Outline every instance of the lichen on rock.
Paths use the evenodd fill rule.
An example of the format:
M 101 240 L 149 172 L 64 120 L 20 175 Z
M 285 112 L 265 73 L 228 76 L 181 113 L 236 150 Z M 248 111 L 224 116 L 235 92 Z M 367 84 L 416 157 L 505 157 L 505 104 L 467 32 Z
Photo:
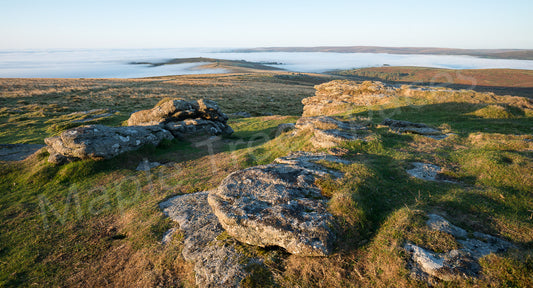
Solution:
M 156 146 L 164 139 L 170 140 L 174 138 L 168 131 L 158 126 L 109 127 L 101 125 L 89 125 L 75 128 L 65 131 L 58 136 L 46 138 L 47 149 L 50 154 L 49 162 L 57 164 L 83 159 L 92 159 L 96 160 L 112 158 L 122 153 L 139 149 L 142 146 L 148 144 Z
M 299 153 L 277 160 L 272 164 L 253 167 L 232 173 L 218 187 L 209 194 L 208 201 L 221 224 L 227 232 L 241 242 L 262 247 L 271 246 L 277 246 L 282 247 L 290 253 L 305 256 L 324 256 L 331 253 L 334 235 L 331 229 L 333 217 L 327 210 L 327 198 L 321 195 L 321 190 L 314 184 L 318 177 L 328 174 L 328 170 L 313 162 L 320 159 L 341 162 L 343 161 L 331 155 L 315 155 L 311 153 Z

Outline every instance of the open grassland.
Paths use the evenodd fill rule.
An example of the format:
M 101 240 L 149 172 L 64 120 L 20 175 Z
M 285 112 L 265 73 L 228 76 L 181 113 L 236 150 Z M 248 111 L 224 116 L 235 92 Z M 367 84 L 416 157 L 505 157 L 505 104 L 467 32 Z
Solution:
M 72 121 L 85 117 L 75 112 L 106 108 L 114 111 L 112 115 L 95 122 L 118 126 L 135 110 L 150 108 L 164 97 L 205 98 L 217 101 L 226 113 L 246 111 L 257 117 L 231 118 L 229 123 L 235 130 L 234 135 L 209 142 L 191 143 L 174 140 L 104 161 L 80 161 L 57 167 L 46 162 L 47 152 L 41 151 L 24 161 L 0 163 L 0 286 L 129 286 L 144 287 L 159 286 L 190 287 L 195 283 L 191 265 L 180 258 L 181 238 L 174 237 L 172 245 L 160 245 L 163 233 L 176 224 L 164 217 L 157 204 L 174 195 L 213 189 L 231 172 L 259 164 L 265 164 L 292 151 L 313 150 L 305 133 L 295 136 L 285 133 L 275 137 L 274 131 L 279 123 L 295 122 L 301 113 L 300 99 L 314 95 L 313 84 L 331 79 L 326 76 L 286 73 L 271 73 L 181 76 L 131 80 L 1 79 L 0 143 L 42 143 L 42 139 L 80 123 Z M 369 142 L 355 141 L 346 143 L 340 150 L 353 164 L 333 166 L 346 174 L 340 180 L 324 179 L 319 184 L 330 199 L 328 208 L 336 218 L 338 234 L 335 253 L 328 257 L 306 258 L 288 255 L 283 251 L 264 261 L 272 274 L 243 283 L 250 286 L 315 287 L 401 287 L 427 285 L 410 278 L 402 245 L 407 240 L 435 251 L 446 251 L 457 246 L 453 239 L 426 231 L 424 212 L 437 212 L 470 232 L 477 231 L 499 236 L 514 243 L 518 248 L 507 253 L 490 255 L 482 259 L 482 278 L 436 284 L 443 287 L 532 287 L 533 280 L 533 112 L 527 99 L 495 96 L 471 91 L 458 92 L 447 98 L 437 91 L 427 91 L 427 97 L 398 97 L 385 104 L 359 107 L 339 113 L 347 119 L 371 119 L 373 135 Z M 396 135 L 378 124 L 386 117 L 430 124 L 456 134 L 440 141 L 418 135 Z M 405 171 L 413 161 L 434 163 L 442 167 L 447 178 L 458 183 L 428 182 L 410 177 Z M 144 159 L 166 163 L 150 172 L 135 171 L 135 167 Z M 263 249 L 242 245 L 242 252 L 254 255 L 273 255 Z M 261 116 L 269 112 L 276 116 Z
M 302 109 L 301 99 L 312 96 L 314 92 L 313 85 L 332 80 L 331 76 L 280 72 L 274 73 L 200 75 L 123 80 L 105 79 L 100 80 L 88 79 L 0 79 L 0 143 L 43 143 L 43 139 L 68 128 L 85 124 L 119 125 L 134 111 L 151 108 L 163 98 L 172 97 L 187 99 L 208 99 L 216 101 L 225 113 L 245 111 L 255 116 L 264 115 L 299 115 Z M 83 122 L 89 116 L 78 112 L 107 108 L 111 116 Z
M 402 84 L 427 85 L 445 87 L 456 89 L 471 89 L 482 92 L 492 92 L 501 95 L 511 95 L 528 97 L 533 98 L 533 70 L 503 69 L 470 69 L 460 70 L 420 67 L 374 67 L 372 68 L 364 68 L 334 72 L 333 74 L 351 77 L 360 80 L 371 80 Z

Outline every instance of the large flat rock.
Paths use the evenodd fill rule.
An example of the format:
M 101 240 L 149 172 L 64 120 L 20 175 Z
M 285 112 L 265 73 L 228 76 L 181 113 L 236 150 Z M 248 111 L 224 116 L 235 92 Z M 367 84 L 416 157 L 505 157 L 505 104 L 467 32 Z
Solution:
M 390 119 L 384 119 L 381 124 L 389 127 L 389 129 L 395 132 L 400 133 L 405 133 L 418 134 L 428 136 L 437 136 L 442 135 L 442 132 L 439 130 L 422 123 L 416 123 L 407 121 Z
M 315 184 L 316 178 L 329 174 L 327 169 L 311 162 L 321 160 L 333 160 L 334 156 L 316 155 L 309 153 L 301 153 L 279 159 L 272 164 L 253 167 L 232 173 L 227 178 L 223 180 L 220 186 L 209 194 L 208 201 L 223 228 L 231 235 L 241 242 L 262 247 L 271 246 L 277 246 L 282 247 L 290 253 L 305 256 L 324 256 L 331 253 L 334 236 L 330 228 L 332 223 L 332 216 L 327 210 L 327 199 L 321 195 L 321 191 Z
M 158 126 L 140 126 L 118 127 L 109 127 L 101 125 L 88 125 L 67 130 L 63 132 L 58 136 L 45 139 L 50 156 L 48 162 L 59 164 L 66 162 L 82 159 L 92 159 L 96 160 L 112 158 L 122 153 L 139 149 L 141 147 L 146 144 L 157 145 L 164 139 L 174 139 L 170 132 Z

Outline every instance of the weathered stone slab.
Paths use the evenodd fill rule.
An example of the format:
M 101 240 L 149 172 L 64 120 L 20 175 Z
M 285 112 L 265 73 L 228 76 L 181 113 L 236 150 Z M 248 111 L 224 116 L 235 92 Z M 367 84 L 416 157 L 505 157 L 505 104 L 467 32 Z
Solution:
M 0 161 L 19 161 L 25 159 L 39 150 L 46 146 L 39 144 L 0 144 Z
M 209 194 L 208 201 L 221 224 L 227 232 L 241 242 L 262 247 L 271 246 L 277 246 L 285 248 L 289 253 L 305 256 L 324 256 L 331 253 L 334 236 L 331 230 L 332 216 L 327 210 L 327 199 L 323 197 L 320 190 L 315 184 L 317 178 L 325 175 L 342 176 L 340 173 L 331 171 L 313 162 L 320 160 L 342 162 L 344 161 L 330 155 L 301 152 L 277 159 L 272 164 L 253 167 L 233 173 L 223 180 L 220 186 Z
M 196 283 L 199 287 L 239 287 L 241 282 L 249 273 L 245 268 L 249 262 L 260 263 L 259 259 L 248 259 L 243 262 L 243 255 L 236 251 L 234 247 L 217 240 L 217 237 L 224 231 L 217 218 L 213 213 L 207 202 L 208 191 L 195 193 L 177 196 L 166 201 L 160 204 L 160 207 L 167 216 L 179 223 L 179 228 L 183 234 L 183 247 L 182 254 L 185 260 L 194 263 L 194 267 Z M 169 243 L 171 235 L 167 233 L 164 238 L 165 243 Z
M 164 139 L 170 140 L 174 138 L 168 131 L 158 126 L 109 127 L 101 125 L 90 125 L 74 128 L 63 132 L 58 136 L 45 139 L 50 156 L 48 162 L 59 164 L 66 162 L 82 159 L 94 159 L 96 160 L 112 158 L 122 153 L 139 149 L 141 147 L 146 144 L 157 145 Z

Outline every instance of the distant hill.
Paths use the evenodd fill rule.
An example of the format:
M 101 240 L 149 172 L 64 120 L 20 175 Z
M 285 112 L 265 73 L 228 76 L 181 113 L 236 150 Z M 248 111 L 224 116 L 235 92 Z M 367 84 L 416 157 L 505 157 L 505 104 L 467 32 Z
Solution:
M 533 60 L 533 50 L 515 49 L 464 49 L 444 48 L 422 47 L 390 47 L 368 46 L 322 46 L 318 47 L 269 47 L 231 50 L 234 52 L 239 52 L 243 53 L 250 52 L 324 52 L 347 53 L 377 53 L 400 54 L 416 54 L 439 55 L 466 55 L 486 58 L 505 59 Z
M 280 63 L 262 62 L 253 62 L 242 60 L 232 60 L 218 59 L 202 57 L 196 57 L 192 58 L 177 58 L 173 59 L 163 62 L 133 62 L 129 64 L 146 64 L 154 66 L 171 65 L 177 64 L 194 63 L 207 63 L 196 68 L 203 69 L 226 69 L 230 70 L 234 72 L 245 72 L 245 70 L 284 70 L 279 68 L 269 66 L 267 65 L 278 64 Z

